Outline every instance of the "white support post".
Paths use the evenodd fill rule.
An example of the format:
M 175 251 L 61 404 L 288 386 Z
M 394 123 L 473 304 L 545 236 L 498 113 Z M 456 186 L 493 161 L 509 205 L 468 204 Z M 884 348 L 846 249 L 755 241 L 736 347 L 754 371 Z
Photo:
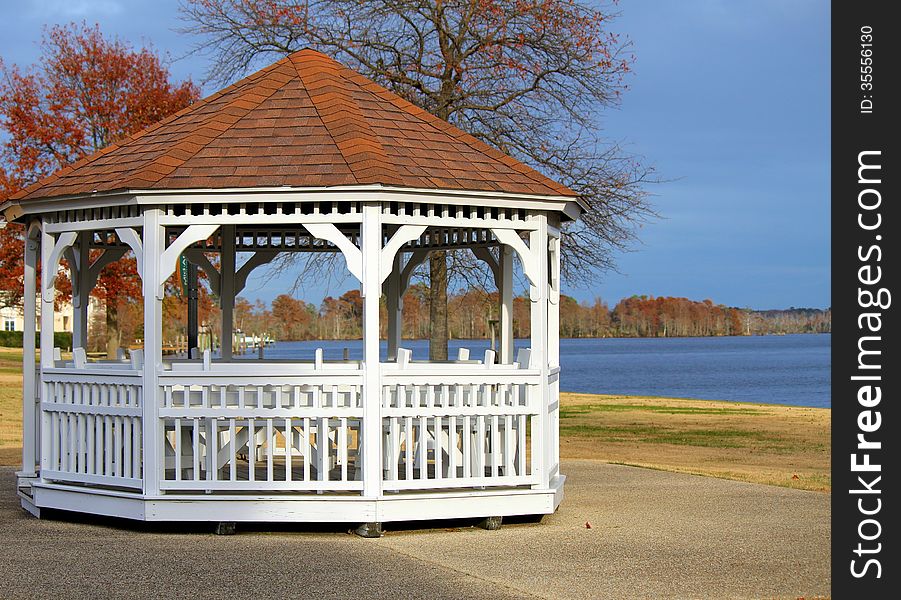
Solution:
M 222 225 L 221 231 L 220 284 L 220 303 L 222 320 L 221 337 L 221 356 L 224 361 L 231 360 L 233 351 L 234 318 L 236 266 L 235 241 L 235 225 Z
M 160 225 L 161 209 L 147 208 L 143 215 L 143 263 L 144 323 L 143 413 L 142 418 L 143 472 L 144 494 L 148 496 L 158 496 L 160 475 L 164 464 L 163 439 L 162 428 L 159 418 L 159 397 L 158 374 L 162 367 L 161 348 L 162 300 L 159 293 L 159 285 L 165 240 L 165 230 Z
M 560 367 L 559 348 L 559 327 L 560 315 L 559 311 L 560 297 L 560 238 L 549 234 L 548 241 L 548 259 L 549 263 L 547 267 L 549 271 L 548 310 L 548 324 L 547 328 L 548 334 L 548 362 L 550 368 Z
M 505 364 L 512 364 L 514 353 L 513 324 L 513 251 L 509 246 L 504 245 L 500 247 L 499 260 L 499 267 L 500 277 L 498 282 L 500 301 L 500 313 L 499 324 L 500 342 L 499 346 L 500 352 L 500 363 Z
M 381 441 L 381 391 L 379 353 L 379 302 L 381 294 L 380 264 L 382 241 L 380 203 L 370 202 L 363 205 L 363 219 L 361 227 L 362 285 L 362 294 L 364 298 L 363 319 L 364 361 L 363 398 L 363 441 L 362 439 L 364 497 L 374 498 L 381 496 L 381 458 L 382 454 Z
M 55 269 L 59 267 L 57 262 L 52 260 L 52 256 L 55 244 L 54 236 L 43 230 L 41 235 L 42 271 L 42 286 L 40 320 L 41 324 L 40 338 L 41 360 L 41 367 L 53 368 L 54 364 L 53 352 L 54 344 L 54 310 L 55 288 L 53 282 L 56 278 Z
M 36 381 L 35 356 L 37 285 L 37 255 L 40 232 L 36 224 L 29 224 L 25 241 L 24 268 L 24 287 L 23 310 L 24 321 L 23 334 L 23 442 L 21 477 L 35 477 L 37 432 L 36 428 L 37 416 L 35 395 Z
M 76 259 L 76 265 L 70 270 L 78 280 L 73 290 L 73 339 L 72 343 L 73 349 L 77 347 L 87 348 L 88 312 L 89 295 L 92 285 L 90 274 L 90 240 L 93 233 L 89 231 L 79 231 Z
M 397 356 L 397 349 L 401 346 L 402 332 L 402 310 L 403 306 L 401 284 L 402 253 L 398 252 L 394 257 L 392 270 L 387 279 L 387 317 L 388 321 L 387 332 L 387 361 L 395 360 Z
M 550 229 L 548 241 L 548 267 L 549 273 L 548 296 L 548 369 L 560 368 L 559 336 L 560 332 L 560 244 L 559 229 Z M 557 407 L 548 417 L 548 432 L 545 438 L 549 440 L 548 453 L 548 479 L 557 478 L 560 474 L 559 437 L 559 395 L 560 383 L 559 375 L 548 382 L 548 405 Z
M 40 339 L 40 358 L 41 370 L 54 367 L 54 295 L 55 289 L 52 283 L 56 276 L 55 268 L 57 263 L 53 259 L 53 254 L 55 243 L 54 236 L 46 231 L 42 222 L 41 245 L 42 288 L 40 319 L 41 324 Z M 41 426 L 41 452 L 40 461 L 42 473 L 49 469 L 50 447 L 50 424 L 49 417 L 46 413 L 42 413 Z M 48 401 L 52 399 L 43 397 L 45 389 L 42 384 L 41 395 L 41 401 Z
M 545 489 L 549 488 L 548 450 L 550 439 L 548 424 L 549 389 L 548 384 L 548 315 L 547 254 L 548 234 L 546 213 L 535 213 L 532 218 L 537 222 L 538 228 L 530 233 L 529 247 L 533 258 L 534 277 L 530 278 L 532 283 L 530 296 L 531 302 L 531 338 L 532 364 L 539 368 L 541 375 L 537 391 L 539 396 L 534 399 L 538 404 L 538 416 L 533 422 L 532 435 L 537 444 L 533 443 L 532 462 L 533 471 L 539 476 L 539 483 L 532 486 L 536 489 Z

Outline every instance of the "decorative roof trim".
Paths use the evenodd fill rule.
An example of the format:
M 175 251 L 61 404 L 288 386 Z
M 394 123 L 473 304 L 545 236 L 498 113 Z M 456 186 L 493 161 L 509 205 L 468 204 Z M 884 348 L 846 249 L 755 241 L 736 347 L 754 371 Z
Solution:
M 558 210 L 574 220 L 588 208 L 583 199 L 567 196 L 538 195 L 472 190 L 448 190 L 425 188 L 409 188 L 369 184 L 362 185 L 307 188 L 286 186 L 251 188 L 222 188 L 170 190 L 124 190 L 32 200 L 8 200 L 0 206 L 0 210 L 10 222 L 25 216 L 58 210 L 74 210 L 107 206 L 177 204 L 222 201 L 221 196 L 229 196 L 228 202 L 268 202 L 266 196 L 274 196 L 272 202 L 291 202 L 332 200 L 334 195 L 342 195 L 343 201 L 415 201 L 415 196 L 423 197 L 423 201 L 434 203 L 463 204 L 483 206 L 509 206 L 513 204 L 521 208 L 540 210 Z

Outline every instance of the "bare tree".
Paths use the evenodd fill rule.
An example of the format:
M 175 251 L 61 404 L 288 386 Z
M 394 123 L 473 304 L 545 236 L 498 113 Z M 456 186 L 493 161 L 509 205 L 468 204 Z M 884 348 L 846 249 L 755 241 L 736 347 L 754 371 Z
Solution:
M 582 196 L 589 209 L 580 222 L 563 231 L 563 273 L 569 282 L 589 282 L 595 273 L 614 267 L 614 253 L 626 249 L 635 238 L 635 226 L 653 215 L 644 185 L 652 179 L 652 169 L 614 144 L 604 143 L 599 119 L 603 110 L 618 104 L 631 63 L 630 44 L 606 28 L 615 15 L 608 7 L 589 6 L 572 0 L 257 0 L 183 0 L 181 12 L 188 24 L 184 31 L 199 35 L 198 51 L 209 51 L 215 56 L 209 79 L 223 83 L 245 73 L 271 54 L 286 54 L 308 46 L 332 56 L 408 100 L 570 187 Z M 447 354 L 447 259 L 444 252 L 432 254 L 429 263 L 432 315 L 430 354 L 436 360 Z

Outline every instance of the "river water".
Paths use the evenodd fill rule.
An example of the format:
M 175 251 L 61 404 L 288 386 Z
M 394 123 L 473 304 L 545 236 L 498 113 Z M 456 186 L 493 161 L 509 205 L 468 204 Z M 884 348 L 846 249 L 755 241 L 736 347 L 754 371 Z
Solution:
M 769 403 L 831 408 L 830 381 L 830 352 L 831 336 L 827 334 L 737 337 L 615 339 L 562 339 L 560 343 L 561 357 L 561 391 L 589 393 L 662 396 Z M 360 340 L 279 342 L 264 351 L 267 358 L 312 358 L 315 348 L 322 346 L 326 359 L 341 359 L 346 347 L 352 360 L 362 358 L 362 344 Z M 475 359 L 489 346 L 486 340 L 454 340 L 450 343 L 452 356 L 460 346 L 469 348 Z M 428 343 L 424 340 L 404 340 L 403 346 L 412 349 L 415 360 L 428 357 Z M 381 347 L 384 358 L 387 345 L 382 341 Z M 528 342 L 516 340 L 517 348 Z

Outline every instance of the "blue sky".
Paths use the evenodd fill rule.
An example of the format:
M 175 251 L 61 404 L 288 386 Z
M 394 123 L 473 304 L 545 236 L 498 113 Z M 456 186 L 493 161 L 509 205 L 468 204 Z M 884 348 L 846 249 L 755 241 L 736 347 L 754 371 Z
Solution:
M 618 256 L 619 273 L 604 273 L 589 289 L 573 288 L 563 290 L 585 301 L 600 296 L 612 304 L 622 297 L 638 294 L 681 296 L 758 309 L 830 305 L 829 76 L 829 3 L 814 0 L 622 0 L 613 29 L 630 37 L 637 60 L 621 107 L 603 116 L 607 135 L 655 166 L 664 182 L 651 186 L 653 205 L 662 218 L 643 227 L 633 251 Z M 178 32 L 177 0 L 1 0 L 0 55 L 5 62 L 27 65 L 37 61 L 42 26 L 83 19 L 137 45 L 149 43 L 172 58 L 171 71 L 176 78 L 202 79 L 207 66 L 204 57 L 185 57 L 193 41 Z M 245 296 L 267 300 L 286 290 L 265 277 L 249 281 Z M 305 299 L 318 303 L 325 294 L 340 292 L 353 285 L 347 281 L 329 286 L 311 285 L 304 290 Z

